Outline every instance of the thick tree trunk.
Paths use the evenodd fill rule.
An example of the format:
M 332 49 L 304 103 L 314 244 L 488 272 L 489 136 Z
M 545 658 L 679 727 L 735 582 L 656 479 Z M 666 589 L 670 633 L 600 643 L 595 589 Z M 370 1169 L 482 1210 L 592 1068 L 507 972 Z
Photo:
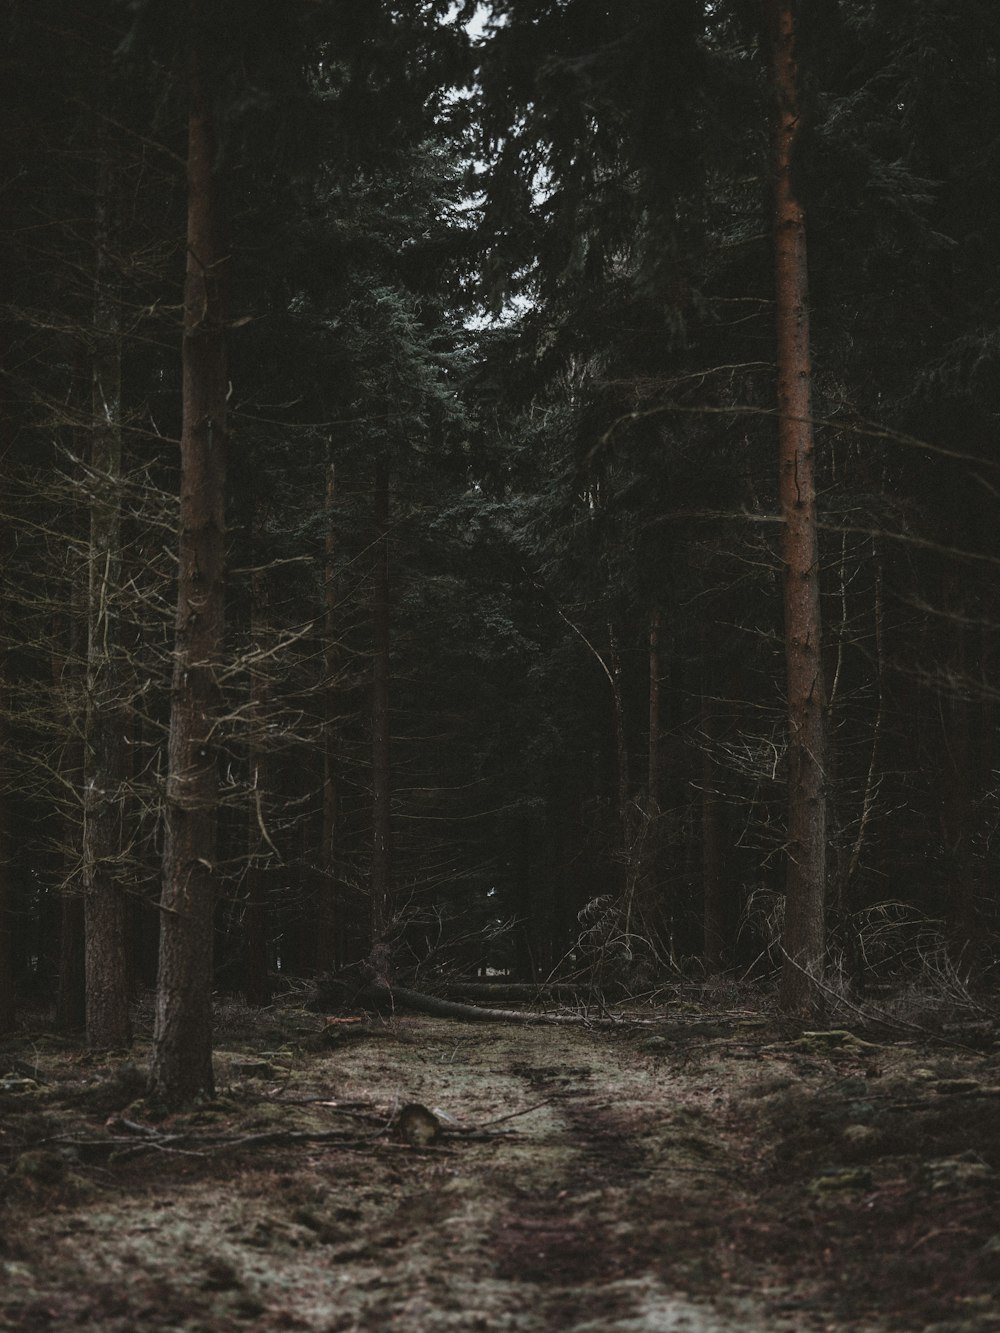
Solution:
M 375 977 L 387 982 L 390 964 L 388 932 L 391 918 L 391 785 L 389 696 L 390 672 L 389 575 L 389 475 L 387 465 L 381 459 L 376 466 L 374 499 L 376 537 L 373 577 L 372 798 L 373 837 L 370 884 L 370 960 Z
M 196 7 L 190 15 L 194 30 L 190 77 L 187 260 L 184 307 L 182 436 L 178 592 L 169 741 L 157 1007 L 151 1067 L 151 1093 L 168 1105 L 176 1105 L 213 1090 L 211 1012 L 213 921 L 216 893 L 214 858 L 218 785 L 215 727 L 219 706 L 216 673 L 223 645 L 225 456 L 227 388 L 218 203 L 214 175 L 216 140 L 210 107 L 212 67 L 206 18 Z
M 120 298 L 114 274 L 118 180 L 110 137 L 103 133 L 98 138 L 99 159 L 97 191 L 94 350 L 92 366 L 92 426 L 90 460 L 90 534 L 88 562 L 87 645 L 82 848 L 85 919 L 87 1045 L 93 1048 L 120 1048 L 130 1045 L 128 950 L 129 936 L 129 904 L 121 882 L 125 724 L 121 698 L 118 596 L 121 578 L 121 471 L 122 463 Z
M 785 917 L 780 1004 L 788 1012 L 806 1012 L 815 1007 L 819 994 L 815 978 L 822 965 L 825 948 L 826 832 L 825 752 L 825 705 L 821 655 L 819 566 L 811 398 L 811 373 L 805 216 L 794 189 L 793 162 L 801 115 L 793 0 L 764 0 L 774 103 L 772 127 L 780 476 L 780 502 L 783 527 L 784 599 L 788 726 L 787 780 L 788 812 Z

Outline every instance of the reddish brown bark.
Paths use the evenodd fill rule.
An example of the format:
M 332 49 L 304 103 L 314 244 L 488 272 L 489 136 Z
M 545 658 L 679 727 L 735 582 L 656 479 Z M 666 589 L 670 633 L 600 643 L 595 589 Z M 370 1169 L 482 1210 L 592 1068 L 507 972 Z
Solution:
M 794 188 L 793 164 L 801 117 L 794 0 L 763 0 L 774 101 L 772 119 L 774 231 L 776 290 L 778 431 L 788 718 L 787 784 L 788 810 L 784 953 L 780 1000 L 785 1011 L 809 1011 L 819 998 L 815 981 L 825 950 L 826 826 L 825 762 L 825 703 L 821 657 L 819 568 L 811 395 L 811 371 L 805 214 Z
M 222 651 L 224 599 L 224 513 L 227 380 L 221 270 L 225 259 L 219 237 L 219 208 L 214 170 L 216 144 L 210 94 L 213 71 L 206 13 L 194 6 L 190 17 L 196 28 L 190 65 L 189 104 L 187 261 L 184 298 L 183 401 L 178 589 L 169 741 L 157 1007 L 151 1066 L 152 1093 L 167 1105 L 181 1104 L 213 1089 L 211 1019 L 213 924 L 216 890 L 214 861 L 218 787 L 215 724 L 219 707 L 216 674 Z

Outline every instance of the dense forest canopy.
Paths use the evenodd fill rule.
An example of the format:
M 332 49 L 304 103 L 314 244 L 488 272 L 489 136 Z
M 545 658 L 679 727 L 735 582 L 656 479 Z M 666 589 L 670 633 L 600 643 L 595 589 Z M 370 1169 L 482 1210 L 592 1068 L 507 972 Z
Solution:
M 99 1046 L 127 1043 L 131 997 L 160 980 L 157 1077 L 166 1096 L 211 1081 L 205 1065 L 173 1072 L 169 1048 L 192 1023 L 207 1045 L 213 988 L 265 1003 L 278 981 L 356 966 L 383 984 L 494 972 L 535 983 L 558 975 L 643 994 L 679 968 L 784 974 L 782 1003 L 799 1009 L 930 967 L 969 978 L 988 974 L 997 922 L 998 415 L 1000 411 L 1000 16 L 986 0 L 621 0 L 338 2 L 334 0 L 38 0 L 4 7 L 1 256 L 0 1025 L 14 1024 L 16 1002 L 57 995 L 57 1018 Z

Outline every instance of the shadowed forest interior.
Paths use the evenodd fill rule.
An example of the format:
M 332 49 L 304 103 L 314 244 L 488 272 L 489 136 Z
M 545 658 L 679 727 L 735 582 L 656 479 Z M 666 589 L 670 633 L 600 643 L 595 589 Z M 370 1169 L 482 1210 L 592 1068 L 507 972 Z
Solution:
M 40 1004 L 97 1050 L 127 1047 L 139 998 L 157 990 L 152 1083 L 168 1104 L 211 1090 L 211 995 L 260 1005 L 317 974 L 432 992 L 455 980 L 569 984 L 612 999 L 650 997 L 676 979 L 725 973 L 774 988 L 787 1014 L 922 988 L 957 1001 L 993 982 L 998 913 L 997 721 L 1000 348 L 1000 16 L 982 0 L 831 0 L 380 2 L 39 0 L 7 5 L 2 19 L 0 541 L 0 1030 Z

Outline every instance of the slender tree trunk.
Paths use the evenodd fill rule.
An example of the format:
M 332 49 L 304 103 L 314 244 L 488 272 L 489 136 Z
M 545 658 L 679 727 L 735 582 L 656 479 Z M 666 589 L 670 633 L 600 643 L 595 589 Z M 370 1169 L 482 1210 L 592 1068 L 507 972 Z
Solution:
M 112 142 L 105 132 L 98 136 L 94 353 L 92 365 L 92 414 L 89 487 L 91 492 L 88 567 L 87 642 L 82 847 L 85 918 L 87 1044 L 92 1048 L 118 1048 L 130 1045 L 128 949 L 129 935 L 129 904 L 122 883 L 125 718 L 121 702 L 119 614 L 117 604 L 121 579 L 121 470 L 122 466 L 120 293 L 114 273 L 119 183 Z
M 391 916 L 391 789 L 389 696 L 390 674 L 389 573 L 389 475 L 387 465 L 381 459 L 376 466 L 374 503 L 376 538 L 373 577 L 373 681 L 372 704 L 372 793 L 373 839 L 370 887 L 370 914 L 371 964 L 376 977 L 388 976 L 390 964 L 388 933 Z
M 267 831 L 267 804 L 272 791 L 269 753 L 261 741 L 265 734 L 269 684 L 266 664 L 259 661 L 251 663 L 248 719 L 250 734 L 249 761 L 251 789 L 248 814 L 247 891 L 243 929 L 244 957 L 244 996 L 248 1004 L 263 1006 L 271 1001 L 267 920 L 268 916 L 268 892 L 274 849 Z M 267 572 L 258 569 L 252 574 L 251 654 L 260 654 L 265 648 L 269 622 Z
M 940 732 L 940 777 L 941 827 L 949 877 L 947 907 L 951 951 L 957 964 L 966 968 L 973 967 L 980 947 L 976 921 L 975 863 L 973 850 L 974 822 L 973 782 L 976 771 L 968 692 L 969 664 L 967 658 L 967 610 L 962 598 L 961 589 L 949 580 L 946 584 L 946 604 L 955 611 L 955 621 L 948 626 L 948 685 L 939 692 Z
M 214 171 L 216 140 L 210 107 L 214 72 L 207 18 L 196 5 L 189 16 L 194 29 L 190 71 L 187 258 L 184 302 L 183 383 L 178 593 L 169 738 L 157 1007 L 151 1067 L 151 1092 L 167 1105 L 176 1105 L 213 1090 L 211 1002 L 216 885 L 214 861 L 218 792 L 216 723 L 219 707 L 216 673 L 223 647 L 225 453 L 227 392 L 219 208 Z M 214 4 L 208 14 L 218 21 Z
M 609 620 L 608 627 L 610 682 L 611 680 L 615 755 L 616 785 L 615 799 L 617 820 L 615 837 L 620 868 L 620 890 L 626 891 L 639 868 L 634 864 L 633 823 L 630 817 L 630 798 L 631 776 L 626 734 L 622 668 L 616 631 L 613 623 Z
M 54 695 L 60 699 L 59 717 L 65 740 L 60 749 L 59 772 L 65 791 L 85 802 L 84 783 L 85 753 L 85 728 L 80 727 L 79 715 L 86 710 L 85 688 L 87 599 L 89 590 L 81 578 L 73 578 L 68 612 L 54 614 L 51 627 L 51 680 Z M 86 1024 L 85 906 L 81 878 L 82 830 L 79 805 L 74 800 L 65 804 L 62 820 L 62 853 L 64 869 L 64 885 L 59 904 L 59 944 L 55 1023 L 64 1032 L 84 1031 Z
M 718 789 L 718 776 L 711 748 L 711 737 L 707 735 L 702 754 L 701 795 L 703 910 L 703 962 L 707 972 L 718 972 L 724 965 L 725 939 L 725 910 L 723 878 L 722 831 L 722 815 Z M 703 712 L 705 731 L 709 730 L 710 722 Z
M 814 980 L 825 952 L 826 831 L 825 753 L 825 705 L 822 673 L 819 568 L 811 397 L 811 373 L 805 216 L 794 190 L 793 161 L 801 116 L 794 0 L 764 0 L 774 101 L 772 126 L 780 479 L 780 502 L 783 525 L 784 598 L 788 725 L 788 819 L 785 916 L 780 1004 L 788 1012 L 805 1012 L 814 1008 L 820 995 Z
M 655 820 L 660 810 L 661 757 L 662 738 L 661 707 L 661 631 L 662 619 L 660 609 L 655 607 L 650 616 L 649 645 L 649 681 L 647 798 L 650 818 Z
M 13 1030 L 15 1020 L 15 996 L 13 950 L 13 897 L 11 883 L 10 831 L 6 799 L 8 772 L 8 729 L 6 720 L 7 698 L 6 654 L 0 651 L 0 1034 Z M 0 615 L 5 608 L 6 558 L 0 573 Z
M 639 909 L 644 933 L 658 950 L 668 945 L 667 906 L 661 899 L 659 870 L 662 823 L 660 815 L 661 773 L 661 613 L 656 607 L 650 614 L 648 648 L 648 740 L 646 786 L 637 882 Z
M 336 469 L 331 459 L 327 465 L 325 515 L 323 684 L 322 691 L 324 759 L 322 802 L 319 921 L 317 966 L 322 970 L 335 968 L 343 963 L 343 928 L 338 880 L 339 792 L 339 768 L 337 712 L 338 708 L 337 591 L 335 571 L 336 535 L 334 524 L 334 506 L 336 498 Z

